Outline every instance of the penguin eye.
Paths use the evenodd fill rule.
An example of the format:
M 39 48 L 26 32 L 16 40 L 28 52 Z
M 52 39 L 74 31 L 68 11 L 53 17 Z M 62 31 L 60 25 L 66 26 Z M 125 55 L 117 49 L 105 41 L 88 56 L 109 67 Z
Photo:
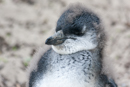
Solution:
M 78 29 L 78 30 L 74 32 L 74 34 L 80 36 L 84 35 L 86 31 L 87 31 L 86 26 L 82 26 L 84 27 L 82 29 Z
M 82 26 L 84 27 L 80 26 L 76 25 L 78 26 L 72 26 L 74 27 L 70 30 L 72 30 L 72 34 L 79 36 L 81 36 L 85 34 L 86 30 L 86 26 Z

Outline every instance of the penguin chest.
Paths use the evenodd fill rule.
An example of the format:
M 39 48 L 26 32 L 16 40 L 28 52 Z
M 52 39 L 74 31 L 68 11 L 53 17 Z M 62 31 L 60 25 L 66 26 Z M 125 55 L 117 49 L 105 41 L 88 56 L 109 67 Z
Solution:
M 90 63 L 90 61 L 83 62 L 79 61 L 81 62 L 72 61 L 68 60 L 69 61 L 64 61 L 60 63 L 53 63 L 56 65 L 50 65 L 47 72 L 43 74 L 42 79 L 41 79 L 36 82 L 36 86 L 34 87 L 94 87 L 95 81 L 95 75 L 92 71 L 91 69 L 92 69 L 90 65 L 92 65 L 92 63 Z
M 91 55 L 90 55 L 85 52 L 84 55 L 80 54 L 74 55 L 75 54 L 71 55 L 67 55 L 69 56 L 64 55 L 60 56 L 59 55 L 55 57 L 50 57 L 53 58 L 58 58 L 56 59 L 50 59 L 47 67 L 47 71 L 43 74 L 42 79 L 40 79 L 36 81 L 36 86 L 34 87 L 95 87 L 95 75 L 96 75 L 94 71 L 93 72 L 94 68 L 94 63 L 91 57 Z

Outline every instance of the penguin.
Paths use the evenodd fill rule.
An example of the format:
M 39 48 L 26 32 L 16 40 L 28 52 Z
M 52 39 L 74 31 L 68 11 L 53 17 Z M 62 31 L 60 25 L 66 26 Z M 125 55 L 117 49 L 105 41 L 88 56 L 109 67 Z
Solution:
M 29 79 L 28 87 L 107 87 L 105 86 L 113 87 L 117 87 L 117 85 L 114 80 L 110 78 L 102 72 L 103 67 L 102 62 L 103 56 L 103 52 L 105 45 L 106 40 L 106 36 L 101 21 L 97 15 L 96 14 L 80 4 L 73 4 L 75 5 L 71 5 L 68 9 L 64 11 L 58 20 L 57 23 L 55 30 L 55 34 L 51 36 L 46 40 L 45 44 L 49 45 L 52 47 L 44 53 L 39 57 L 39 60 L 35 67 L 37 67 L 35 69 L 30 72 Z

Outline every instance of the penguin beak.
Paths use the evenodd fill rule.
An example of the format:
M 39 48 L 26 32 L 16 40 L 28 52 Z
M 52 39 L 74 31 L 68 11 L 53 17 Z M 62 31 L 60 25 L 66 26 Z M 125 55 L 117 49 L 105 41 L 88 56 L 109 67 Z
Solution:
M 61 30 L 57 32 L 52 36 L 50 37 L 46 40 L 45 44 L 50 45 L 57 45 L 61 44 L 67 39 L 64 35 L 62 30 Z

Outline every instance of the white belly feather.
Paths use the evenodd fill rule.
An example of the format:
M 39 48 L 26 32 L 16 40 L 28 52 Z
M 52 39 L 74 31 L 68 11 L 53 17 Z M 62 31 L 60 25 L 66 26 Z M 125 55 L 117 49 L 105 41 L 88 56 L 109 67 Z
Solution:
M 84 81 L 84 79 L 83 75 L 81 76 L 80 74 L 80 78 L 76 75 L 71 72 L 71 74 L 69 71 L 68 73 L 64 73 L 64 75 L 62 75 L 62 76 L 56 73 L 51 74 L 53 73 L 47 73 L 43 79 L 41 79 L 38 81 L 36 83 L 35 87 L 94 87 L 95 81 L 94 79 L 89 80 L 89 82 Z

